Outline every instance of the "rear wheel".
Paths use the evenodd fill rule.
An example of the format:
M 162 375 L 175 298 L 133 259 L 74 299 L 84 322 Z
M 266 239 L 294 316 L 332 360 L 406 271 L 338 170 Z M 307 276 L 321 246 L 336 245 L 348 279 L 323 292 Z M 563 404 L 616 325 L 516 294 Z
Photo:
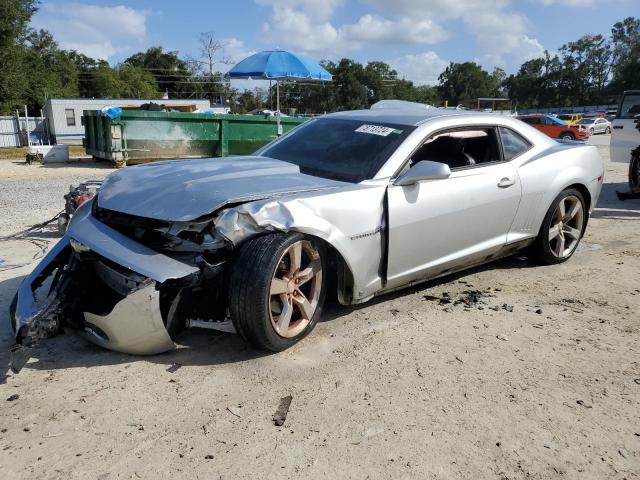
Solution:
M 594 129 L 592 128 L 589 129 L 589 134 L 592 135 L 594 134 Z
M 570 132 L 563 132 L 560 137 L 560 139 L 565 140 L 575 140 L 575 136 Z
M 232 267 L 229 298 L 229 308 L 236 330 L 251 344 L 257 348 L 274 351 L 282 351 L 296 343 L 312 331 L 320 316 L 325 297 L 326 283 L 325 252 L 323 246 L 317 241 L 300 234 L 270 234 L 250 240 L 244 244 L 236 261 Z
M 611 129 L 610 127 L 606 127 L 605 134 L 611 134 Z
M 575 189 L 566 189 L 558 195 L 552 204 L 545 217 L 538 236 L 531 248 L 534 257 L 542 264 L 554 264 L 561 263 L 569 259 L 575 251 L 584 232 L 587 216 L 584 200 L 581 193 Z
M 634 194 L 640 194 L 640 152 L 636 153 L 638 154 L 633 153 L 630 161 L 629 174 L 629 183 L 630 191 Z

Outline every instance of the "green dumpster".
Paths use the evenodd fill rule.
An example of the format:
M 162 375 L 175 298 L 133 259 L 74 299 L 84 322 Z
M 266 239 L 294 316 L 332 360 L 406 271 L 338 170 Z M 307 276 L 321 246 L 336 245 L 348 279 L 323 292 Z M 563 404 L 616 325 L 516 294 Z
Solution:
M 173 112 L 161 112 L 138 110 L 123 110 L 120 116 L 114 119 L 104 116 L 100 111 L 84 110 L 82 120 L 85 131 L 84 145 L 87 153 L 98 159 L 108 160 L 120 166 L 163 159 L 190 158 L 250 154 L 277 137 L 277 126 L 275 117 L 269 117 L 253 115 L 208 114 Z M 280 117 L 284 133 L 302 123 L 307 119 L 292 117 Z

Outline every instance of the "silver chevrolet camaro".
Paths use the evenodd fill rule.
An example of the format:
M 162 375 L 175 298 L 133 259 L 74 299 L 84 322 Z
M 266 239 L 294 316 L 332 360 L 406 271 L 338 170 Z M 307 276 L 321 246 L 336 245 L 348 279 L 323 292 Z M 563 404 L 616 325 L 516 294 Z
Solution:
M 341 304 L 358 304 L 385 293 L 503 257 L 526 248 L 529 256 L 544 265 L 564 262 L 574 254 L 603 185 L 603 165 L 595 147 L 575 142 L 557 142 L 522 122 L 505 116 L 394 104 L 378 108 L 330 114 L 308 122 L 257 151 L 253 156 L 157 162 L 123 169 L 108 176 L 97 197 L 78 208 L 65 235 L 21 284 L 10 310 L 17 341 L 12 352 L 12 369 L 19 370 L 29 356 L 30 347 L 66 327 L 109 349 L 135 354 L 153 354 L 171 349 L 176 335 L 187 326 L 237 332 L 255 347 L 275 351 L 286 349 L 310 333 L 320 317 L 329 285 L 336 289 Z

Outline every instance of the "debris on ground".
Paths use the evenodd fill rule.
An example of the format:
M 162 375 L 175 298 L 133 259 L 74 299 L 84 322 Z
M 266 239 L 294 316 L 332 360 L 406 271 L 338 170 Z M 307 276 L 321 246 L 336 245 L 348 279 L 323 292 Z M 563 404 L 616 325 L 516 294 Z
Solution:
M 289 396 L 283 397 L 280 401 L 279 405 L 273 417 L 274 422 L 276 426 L 282 426 L 285 422 L 292 400 L 292 396 L 290 394 Z
M 497 336 L 496 334 L 496 338 L 503 341 L 508 341 L 508 337 L 506 335 L 502 334 L 498 334 Z
M 239 418 L 243 417 L 242 416 L 239 411 L 239 408 L 238 408 L 231 406 L 232 407 L 227 407 L 227 411 L 233 415 Z
M 577 400 L 576 402 L 577 404 L 582 406 L 586 408 L 592 408 L 592 405 L 587 404 L 587 403 L 582 400 Z
M 170 373 L 174 373 L 183 366 L 179 363 L 173 363 L 166 371 Z
M 445 305 L 448 306 L 442 310 L 448 312 L 452 311 L 451 306 L 463 305 L 463 307 L 467 309 L 476 308 L 483 311 L 485 307 L 482 305 L 488 305 L 484 298 L 493 297 L 495 296 L 487 289 L 486 291 L 476 290 L 465 290 L 456 298 L 452 297 L 449 292 L 443 292 L 440 296 L 430 295 L 424 295 L 423 298 L 428 301 L 434 301 L 439 303 L 439 305 Z
M 13 394 L 5 400 L 11 402 L 16 400 L 19 399 L 19 395 L 17 394 Z

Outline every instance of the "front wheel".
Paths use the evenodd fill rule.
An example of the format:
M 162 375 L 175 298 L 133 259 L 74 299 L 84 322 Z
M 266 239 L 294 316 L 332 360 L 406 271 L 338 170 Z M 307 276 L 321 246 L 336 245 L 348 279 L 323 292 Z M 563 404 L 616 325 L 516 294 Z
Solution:
M 605 134 L 611 134 L 611 129 L 610 127 L 606 127 Z
M 638 195 L 640 195 L 640 152 L 636 153 L 638 154 L 633 154 L 631 158 L 629 169 L 629 185 L 631 193 Z
M 242 247 L 238 257 L 232 266 L 229 297 L 229 309 L 235 328 L 251 345 L 264 350 L 281 351 L 292 346 L 311 332 L 320 317 L 325 297 L 326 275 L 325 250 L 320 242 L 300 234 L 269 234 L 247 241 Z
M 562 263 L 569 259 L 575 251 L 585 230 L 587 217 L 583 196 L 578 190 L 570 188 L 565 190 L 559 194 L 551 205 L 543 221 L 539 234 L 531 248 L 533 255 L 538 262 L 546 265 Z

